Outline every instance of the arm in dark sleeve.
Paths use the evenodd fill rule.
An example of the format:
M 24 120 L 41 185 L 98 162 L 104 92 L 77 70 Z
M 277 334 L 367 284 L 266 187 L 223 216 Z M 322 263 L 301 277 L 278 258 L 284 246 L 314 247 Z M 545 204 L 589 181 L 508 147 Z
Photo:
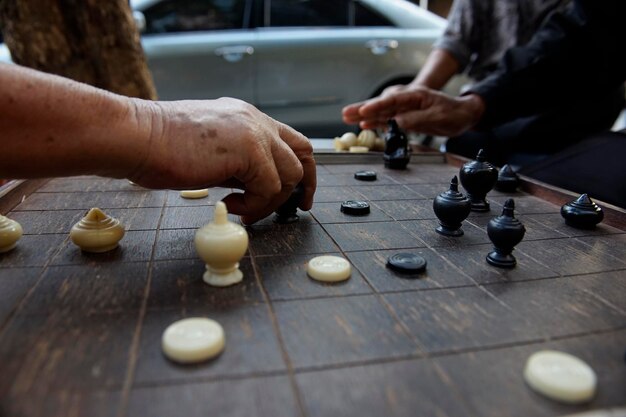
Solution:
M 478 128 L 487 128 L 515 118 L 533 114 L 574 100 L 597 97 L 619 87 L 626 77 L 626 55 L 623 48 L 626 43 L 626 26 L 622 21 L 626 13 L 626 0 L 576 0 L 566 11 L 553 14 L 528 45 L 511 49 L 506 53 L 497 70 L 494 74 L 471 88 L 466 94 L 477 94 L 484 99 L 485 110 Z

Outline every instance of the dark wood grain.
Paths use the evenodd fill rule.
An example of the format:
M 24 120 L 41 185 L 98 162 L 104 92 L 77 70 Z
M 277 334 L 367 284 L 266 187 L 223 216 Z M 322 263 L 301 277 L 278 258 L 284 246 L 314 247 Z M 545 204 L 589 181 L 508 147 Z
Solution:
M 486 228 L 473 224 L 477 222 L 464 221 L 461 227 L 464 233 L 461 237 L 450 237 L 439 234 L 435 230 L 440 224 L 438 220 L 432 219 L 425 220 L 403 221 L 399 222 L 408 232 L 417 237 L 431 247 L 444 247 L 461 248 L 466 246 L 487 243 L 490 242 L 485 229 Z M 490 219 L 486 217 L 486 222 Z
M 341 211 L 341 203 L 337 202 L 338 203 L 316 203 L 311 212 L 312 214 L 318 222 L 322 224 L 331 223 L 341 223 L 385 221 L 393 220 L 378 208 L 370 203 L 370 213 L 362 215 L 355 215 L 347 214 Z M 346 200 L 357 200 L 362 201 L 359 195 L 352 196 L 346 195 Z
M 172 261 L 160 261 L 154 262 L 149 296 L 147 305 L 148 309 L 186 308 L 204 305 L 241 305 L 262 302 L 263 298 L 256 279 L 250 258 L 245 257 L 240 262 L 240 269 L 244 275 L 243 281 L 237 285 L 221 288 L 211 286 L 205 283 L 202 278 L 206 269 L 204 262 L 200 258 L 195 259 Z
M 210 287 L 201 280 L 205 268 L 192 243 L 197 229 L 211 220 L 215 203 L 233 190 L 211 189 L 207 199 L 183 200 L 177 191 L 151 191 L 120 180 L 85 177 L 21 183 L 10 199 L 0 198 L 0 207 L 21 223 L 26 233 L 12 252 L 0 255 L 0 415 L 15 416 L 311 416 L 558 416 L 603 407 L 624 406 L 623 350 L 626 325 L 626 228 L 603 223 L 589 231 L 565 226 L 559 205 L 525 189 L 514 193 L 518 217 L 526 224 L 527 235 L 514 251 L 519 264 L 510 270 L 490 266 L 484 258 L 492 248 L 485 230 L 489 220 L 500 213 L 508 193 L 490 192 L 491 212 L 471 214 L 464 223 L 465 236 L 455 239 L 438 235 L 431 200 L 446 189 L 459 168 L 441 163 L 411 163 L 407 171 L 394 171 L 367 164 L 318 165 L 318 188 L 313 209 L 292 225 L 275 224 L 270 217 L 246 228 L 251 244 L 241 263 L 244 282 L 227 288 Z M 529 353 L 546 347 L 568 351 L 588 361 L 599 375 L 599 393 L 589 405 L 563 406 L 536 394 L 524 384 L 520 371 Z M 161 350 L 162 332 L 175 320 L 193 315 L 217 319 L 226 330 L 226 350 L 218 358 L 192 366 L 175 365 L 164 357 Z M 68 240 L 69 228 L 90 208 L 98 205 L 125 224 L 127 232 L 118 249 L 104 254 L 84 254 Z M 321 253 L 346 257 L 354 268 L 349 281 L 325 285 L 306 276 L 306 262 Z M 403 275 L 386 268 L 387 257 L 400 251 L 421 254 L 429 263 L 423 273 Z M 372 214 L 350 219 L 339 210 L 340 202 L 349 199 L 370 200 Z M 357 182 L 352 175 L 360 169 L 376 169 L 378 182 Z
M 368 294 L 372 292 L 360 273 L 353 268 L 350 280 L 334 283 L 323 283 L 310 278 L 306 273 L 308 261 L 314 256 L 308 255 L 288 255 L 286 256 L 274 256 L 260 257 L 255 260 L 261 282 L 271 300 L 282 300 L 323 297 L 341 296 L 359 294 Z M 335 252 L 327 255 L 342 256 Z
M 538 330 L 531 321 L 514 309 L 508 307 L 486 291 L 475 287 L 427 291 L 423 291 L 418 298 L 410 293 L 388 294 L 384 295 L 385 300 L 390 304 L 400 319 L 418 341 L 421 349 L 427 352 L 445 352 L 531 341 L 541 339 L 545 334 Z
M 626 377 L 623 372 L 623 351 L 626 344 L 626 332 L 619 331 L 611 333 L 530 345 L 526 346 L 470 353 L 439 358 L 435 360 L 454 383 L 462 398 L 470 404 L 476 415 L 492 417 L 562 416 L 600 408 L 624 404 L 623 394 L 626 389 Z M 521 375 L 526 361 L 531 354 L 542 349 L 554 349 L 575 355 L 588 362 L 598 374 L 598 393 L 591 403 L 575 406 L 562 404 L 548 399 L 534 392 L 525 384 Z M 490 387 L 489 391 L 483 388 Z
M 179 417 L 183 412 L 185 417 L 203 417 L 209 415 L 217 415 L 225 417 L 255 416 L 262 417 L 295 417 L 302 416 L 292 393 L 288 378 L 283 376 L 275 376 L 237 380 L 228 380 L 202 383 L 149 387 L 137 387 L 131 392 L 129 405 L 126 415 L 136 417 Z
M 53 265 L 93 264 L 119 262 L 133 262 L 146 261 L 150 260 L 151 255 L 155 240 L 156 231 L 127 231 L 118 245 L 118 247 L 110 251 L 101 253 L 92 253 L 83 251 L 70 240 L 66 240 L 58 255 L 51 261 Z
M 70 389 L 79 390 L 105 388 L 121 388 L 126 374 L 129 351 L 136 322 L 137 314 L 128 314 L 119 315 L 66 315 L 54 314 L 31 316 L 19 315 L 15 317 L 3 333 L 0 342 L 0 372 L 3 376 L 0 380 L 0 398 L 24 395 L 30 392 L 39 392 L 49 390 Z
M 295 368 L 306 368 L 358 362 L 378 359 L 402 357 L 419 352 L 417 346 L 413 343 L 399 323 L 375 296 L 354 296 L 341 299 L 321 299 L 275 302 L 274 307 L 287 351 Z
M 299 223 L 288 225 L 277 225 L 274 227 L 257 226 L 248 228 L 250 240 L 250 252 L 255 256 L 294 254 L 317 254 L 337 251 L 337 247 L 330 237 L 326 234 L 321 226 L 316 224 Z
M 181 381 L 189 381 L 209 378 L 217 380 L 225 377 L 258 375 L 286 371 L 286 365 L 283 360 L 277 338 L 272 328 L 267 305 L 253 305 L 243 306 L 219 304 L 214 304 L 184 309 L 184 312 L 178 309 L 171 310 L 149 311 L 144 321 L 138 354 L 139 358 L 136 369 L 135 382 L 140 385 Z M 226 347 L 222 354 L 211 360 L 203 363 L 184 365 L 173 363 L 163 355 L 161 341 L 164 330 L 171 324 L 186 317 L 207 317 L 219 322 L 224 329 L 226 340 Z
M 493 250 L 492 244 L 463 247 L 463 251 L 456 248 L 443 247 L 437 249 L 438 253 L 469 277 L 479 284 L 498 282 L 509 282 L 548 278 L 558 276 L 558 272 L 552 269 L 552 264 L 542 264 L 526 254 L 516 249 L 513 253 L 517 261 L 517 267 L 509 269 L 499 268 L 489 265 L 486 261 L 487 254 Z M 550 241 L 540 241 L 541 244 L 545 243 Z
M 148 275 L 148 265 L 145 261 L 131 264 L 113 263 L 95 263 L 87 269 L 79 265 L 49 267 L 43 275 L 40 282 L 30 295 L 22 311 L 25 314 L 87 315 L 95 313 L 116 313 L 138 311 L 141 306 Z
M 474 415 L 465 400 L 456 393 L 452 381 L 431 363 L 424 360 L 414 360 L 311 372 L 302 373 L 297 376 L 298 385 L 301 389 L 308 415 L 313 417 L 392 416 L 405 417 L 420 416 L 457 416 Z M 319 387 L 326 387 L 322 391 Z
M 342 250 L 347 251 L 412 248 L 424 247 L 426 245 L 422 241 L 407 233 L 405 229 L 397 223 L 393 222 L 376 222 L 373 223 L 328 224 L 324 226 L 326 230 L 338 244 Z
M 13 269 L 3 269 L 0 273 L 0 328 L 2 328 L 6 320 L 15 310 L 30 289 L 36 282 L 42 271 L 40 268 L 15 268 Z
M 473 285 L 472 281 L 434 251 L 429 249 L 422 248 L 420 249 L 386 250 L 355 252 L 348 253 L 349 258 L 358 270 L 362 272 L 366 279 L 378 292 L 382 292 L 439 288 Z M 413 253 L 422 256 L 427 262 L 426 270 L 422 272 L 409 274 L 396 272 L 386 266 L 388 257 L 399 252 Z

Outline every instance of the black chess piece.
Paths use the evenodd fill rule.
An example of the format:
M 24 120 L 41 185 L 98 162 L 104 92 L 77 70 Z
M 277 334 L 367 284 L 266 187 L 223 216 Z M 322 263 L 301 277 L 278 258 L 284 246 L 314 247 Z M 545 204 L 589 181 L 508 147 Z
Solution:
M 392 169 L 401 170 L 405 169 L 410 159 L 411 152 L 408 146 L 408 140 L 405 134 L 400 129 L 394 119 L 389 119 L 388 124 L 389 128 L 384 137 L 385 147 L 383 156 L 385 167 Z
M 567 224 L 573 227 L 581 229 L 592 229 L 603 220 L 604 214 L 603 210 L 586 194 L 583 194 L 576 199 L 562 206 L 561 210 L 561 214 Z
M 274 221 L 275 223 L 284 224 L 288 224 L 296 222 L 299 220 L 299 216 L 297 214 L 297 209 L 304 195 L 304 188 L 302 184 L 298 184 L 294 189 L 291 194 L 287 201 L 280 206 L 275 212 Z
M 486 161 L 485 153 L 482 148 L 477 155 L 476 160 L 465 163 L 460 171 L 460 179 L 461 183 L 465 189 L 471 202 L 471 210 L 478 212 L 485 212 L 490 210 L 490 206 L 486 199 L 486 195 L 494 186 L 497 180 L 498 174 L 497 170 L 493 165 Z
M 497 180 L 495 186 L 496 189 L 503 192 L 507 192 L 511 193 L 515 191 L 519 185 L 519 178 L 515 171 L 509 166 L 511 165 L 506 164 L 499 170 Z
M 449 190 L 438 195 L 433 202 L 433 208 L 435 213 L 439 220 L 440 226 L 435 229 L 437 233 L 448 236 L 462 236 L 464 233 L 461 227 L 462 221 L 466 219 L 471 211 L 471 204 L 468 198 L 458 191 L 458 180 L 456 175 L 451 179 Z
M 514 199 L 508 199 L 505 203 L 501 216 L 495 217 L 489 221 L 487 228 L 487 232 L 490 239 L 494 246 L 494 250 L 487 255 L 486 259 L 489 264 L 499 267 L 506 268 L 513 268 L 516 264 L 516 260 L 512 253 L 514 248 L 523 238 L 526 230 L 524 226 L 519 220 L 514 217 Z

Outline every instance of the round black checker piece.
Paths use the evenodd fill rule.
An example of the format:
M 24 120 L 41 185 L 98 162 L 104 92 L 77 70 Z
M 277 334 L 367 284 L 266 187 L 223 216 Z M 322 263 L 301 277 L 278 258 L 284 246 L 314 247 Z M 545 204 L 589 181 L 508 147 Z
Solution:
M 387 261 L 387 267 L 395 271 L 406 274 L 423 272 L 426 268 L 427 262 L 424 258 L 416 254 L 408 253 L 397 253 L 390 256 Z
M 369 170 L 365 170 L 363 171 L 359 171 L 354 174 L 354 178 L 361 181 L 376 181 L 377 179 L 377 173 L 374 171 Z
M 350 215 L 354 215 L 358 216 L 370 214 L 370 205 L 364 201 L 349 200 L 345 201 L 341 204 L 341 212 Z

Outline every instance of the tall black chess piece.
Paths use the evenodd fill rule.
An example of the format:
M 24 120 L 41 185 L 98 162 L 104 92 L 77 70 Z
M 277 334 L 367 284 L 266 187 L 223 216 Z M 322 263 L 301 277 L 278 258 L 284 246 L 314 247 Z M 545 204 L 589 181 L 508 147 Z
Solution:
M 435 229 L 437 233 L 448 236 L 462 236 L 464 233 L 461 227 L 462 221 L 466 219 L 471 211 L 471 204 L 468 198 L 458 191 L 458 180 L 456 175 L 451 179 L 449 190 L 438 195 L 433 202 L 433 208 L 435 213 L 439 220 L 440 226 Z
M 497 169 L 493 165 L 486 161 L 485 153 L 482 148 L 477 155 L 476 160 L 465 163 L 460 171 L 460 179 L 461 183 L 465 189 L 471 202 L 471 210 L 478 212 L 485 212 L 490 210 L 490 206 L 486 199 L 486 195 L 494 186 L 498 177 Z
M 486 259 L 489 264 L 499 267 L 506 268 L 513 268 L 516 264 L 516 260 L 512 253 L 514 248 L 523 238 L 526 230 L 522 223 L 514 217 L 514 199 L 508 199 L 505 203 L 501 216 L 496 217 L 490 220 L 487 227 L 487 232 L 490 239 L 494 246 L 494 250 L 487 255 Z
M 561 214 L 567 224 L 573 227 L 581 229 L 592 229 L 603 220 L 604 214 L 603 210 L 586 194 L 583 194 L 576 199 L 562 206 L 561 210 Z
M 495 183 L 495 188 L 499 191 L 512 193 L 516 190 L 519 184 L 519 178 L 515 171 L 511 167 L 510 165 L 506 164 L 499 170 L 496 185 Z
M 299 216 L 297 214 L 297 209 L 304 195 L 304 188 L 302 184 L 298 184 L 294 189 L 291 194 L 287 201 L 280 206 L 275 212 L 274 222 L 281 224 L 288 224 L 296 222 L 299 220 Z
M 385 135 L 384 139 L 385 143 L 385 147 L 383 156 L 385 167 L 392 169 L 401 170 L 405 169 L 410 159 L 411 152 L 408 146 L 408 141 L 406 136 L 400 129 L 394 119 L 390 119 L 388 122 L 388 130 Z

